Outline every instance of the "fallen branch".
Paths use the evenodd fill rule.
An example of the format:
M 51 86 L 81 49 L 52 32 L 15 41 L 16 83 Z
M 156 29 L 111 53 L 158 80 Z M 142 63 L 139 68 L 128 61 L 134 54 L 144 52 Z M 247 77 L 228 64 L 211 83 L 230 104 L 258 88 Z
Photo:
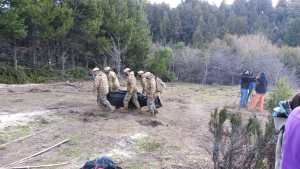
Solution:
M 8 146 L 10 144 L 18 142 L 23 141 L 31 137 L 41 133 L 45 131 L 46 130 L 48 129 L 44 129 L 42 130 L 37 132 L 26 136 L 22 137 L 6 143 L 0 145 L 0 149 L 1 148 Z
M 10 166 L 17 164 L 21 164 L 29 160 L 30 159 L 40 155 L 46 152 L 47 152 L 52 149 L 61 145 L 70 141 L 71 140 L 68 139 L 64 140 L 54 145 L 39 152 L 24 158 L 15 162 L 9 164 L 5 166 L 4 167 L 4 168 Z
M 52 167 L 61 166 L 69 164 L 69 162 L 65 162 L 63 163 L 52 164 L 44 165 L 33 166 L 29 166 L 15 167 L 11 167 L 7 169 L 24 169 L 39 168 Z

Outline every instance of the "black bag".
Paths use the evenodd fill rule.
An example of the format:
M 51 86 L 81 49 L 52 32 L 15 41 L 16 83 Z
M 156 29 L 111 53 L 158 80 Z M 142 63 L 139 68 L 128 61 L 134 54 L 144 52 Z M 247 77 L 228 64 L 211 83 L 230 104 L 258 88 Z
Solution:
M 102 158 L 98 158 L 94 160 L 86 162 L 84 166 L 80 169 L 97 169 L 101 168 L 106 169 L 122 169 L 121 167 L 117 166 L 117 164 L 116 163 L 112 161 L 113 160 L 107 157 L 100 157 Z
M 128 91 L 120 90 L 115 92 L 110 92 L 107 96 L 108 101 L 114 106 L 117 108 L 123 107 L 123 101 L 125 96 L 127 92 Z M 147 97 L 142 94 L 138 92 L 138 100 L 141 107 L 146 106 L 147 106 Z M 156 96 L 155 101 L 156 108 L 158 108 L 162 107 L 162 105 L 159 97 L 157 97 Z M 131 100 L 129 104 L 129 108 L 133 108 L 135 107 Z

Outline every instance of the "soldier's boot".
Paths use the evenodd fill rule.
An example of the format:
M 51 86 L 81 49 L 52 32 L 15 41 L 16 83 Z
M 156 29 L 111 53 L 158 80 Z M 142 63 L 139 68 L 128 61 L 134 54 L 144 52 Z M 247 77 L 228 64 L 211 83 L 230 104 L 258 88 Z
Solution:
M 138 109 L 137 107 L 137 112 L 140 113 L 142 113 L 142 108 L 140 106 Z
M 110 106 L 109 108 L 109 112 L 113 113 L 116 109 L 114 106 Z
M 155 117 L 159 112 L 156 108 L 154 111 Z
M 127 113 L 128 111 L 128 107 L 123 107 L 120 109 L 122 113 Z

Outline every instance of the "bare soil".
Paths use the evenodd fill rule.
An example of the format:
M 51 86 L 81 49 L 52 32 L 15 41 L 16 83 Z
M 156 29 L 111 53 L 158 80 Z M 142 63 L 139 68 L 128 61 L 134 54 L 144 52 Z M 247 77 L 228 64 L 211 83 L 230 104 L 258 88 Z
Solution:
M 210 114 L 214 109 L 237 104 L 239 92 L 237 87 L 213 86 L 203 86 L 195 84 L 177 83 L 171 83 L 161 97 L 163 105 L 159 110 L 157 117 L 152 117 L 146 111 L 141 114 L 134 111 L 127 113 L 122 113 L 118 111 L 111 113 L 106 112 L 96 105 L 96 99 L 91 82 L 63 83 L 28 85 L 0 85 L 0 145 L 16 139 L 45 129 L 45 131 L 21 141 L 0 148 L 0 167 L 21 159 L 53 145 L 65 139 L 70 139 L 70 142 L 53 149 L 22 164 L 14 166 L 37 165 L 65 162 L 70 162 L 69 165 L 53 168 L 72 169 L 78 169 L 88 160 L 104 155 L 112 157 L 116 161 L 125 169 L 212 169 L 211 153 L 212 140 L 208 125 L 210 118 Z

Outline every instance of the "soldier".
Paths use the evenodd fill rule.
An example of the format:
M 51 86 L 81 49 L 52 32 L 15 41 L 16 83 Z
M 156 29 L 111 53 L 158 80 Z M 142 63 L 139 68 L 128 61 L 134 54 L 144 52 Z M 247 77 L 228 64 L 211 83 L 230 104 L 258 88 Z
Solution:
M 133 70 L 132 72 L 129 68 L 125 68 L 127 69 L 124 69 L 124 72 L 127 77 L 127 92 L 123 101 L 124 106 L 123 109 L 124 112 L 127 112 L 128 110 L 129 103 L 132 97 L 132 100 L 134 104 L 138 110 L 140 112 L 141 112 L 141 108 L 139 103 L 138 100 L 137 91 L 136 80 Z
M 94 69 L 93 72 L 95 73 L 95 77 L 94 86 L 97 91 L 97 103 L 99 106 L 102 105 L 109 109 L 110 111 L 114 111 L 115 109 L 110 103 L 107 99 L 107 95 L 109 92 L 108 79 L 105 73 L 101 71 L 98 69 Z
M 160 96 L 163 91 L 166 87 L 166 84 L 162 81 L 163 80 L 158 77 L 155 77 L 156 85 L 156 95 L 159 96 Z
M 142 94 L 145 94 L 146 82 L 146 78 L 143 76 L 145 72 L 141 70 L 138 72 L 138 73 L 142 88 Z
M 142 75 L 145 77 L 146 81 L 146 86 L 145 91 L 147 98 L 147 106 L 153 117 L 154 116 L 158 113 L 158 112 L 155 105 L 156 90 L 157 88 L 156 83 L 156 79 L 155 77 L 152 73 L 148 72 L 147 72 Z
M 95 80 L 96 74 L 100 69 L 98 67 L 94 67 L 96 68 L 92 69 L 91 73 L 93 80 Z
M 110 67 L 105 67 L 104 70 L 107 75 L 108 79 L 109 87 L 109 91 L 111 92 L 118 91 L 120 88 L 120 84 L 117 76 L 115 72 L 113 70 L 112 71 Z

